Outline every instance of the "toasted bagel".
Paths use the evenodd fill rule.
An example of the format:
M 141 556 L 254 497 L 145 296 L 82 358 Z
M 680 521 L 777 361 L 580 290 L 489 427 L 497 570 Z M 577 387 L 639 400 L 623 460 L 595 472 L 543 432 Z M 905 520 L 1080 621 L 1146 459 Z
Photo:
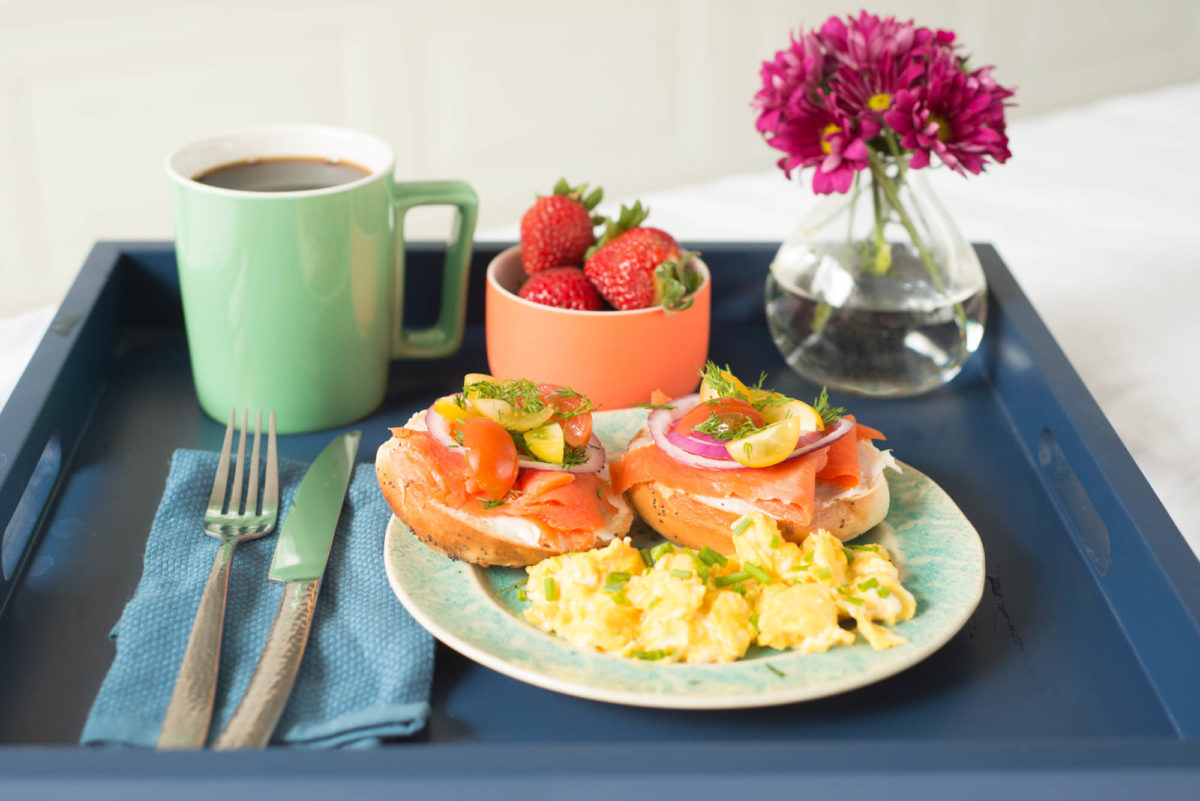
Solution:
M 626 494 L 641 519 L 666 538 L 684 547 L 699 549 L 707 546 L 723 554 L 733 554 L 731 528 L 735 521 L 754 506 L 753 502 L 739 499 L 700 498 L 651 480 L 632 485 Z M 841 490 L 818 481 L 813 518 L 804 526 L 787 521 L 778 521 L 781 534 L 787 540 L 801 542 L 811 531 L 825 529 L 845 542 L 864 533 L 886 518 L 891 496 L 882 468 L 895 465 L 889 454 L 878 450 L 868 440 L 858 443 L 862 475 L 859 485 L 849 490 Z
M 448 506 L 434 497 L 431 487 L 412 478 L 404 469 L 406 460 L 411 458 L 400 439 L 392 438 L 379 448 L 376 459 L 377 477 L 382 494 L 395 515 L 407 524 L 423 543 L 453 558 L 485 566 L 526 566 L 568 551 L 553 544 L 554 538 L 543 523 L 508 515 L 480 515 Z M 621 496 L 613 496 L 609 499 L 618 508 L 615 514 L 606 514 L 607 526 L 594 532 L 594 543 L 599 545 L 628 532 L 632 522 L 632 511 Z M 405 427 L 416 429 L 424 428 L 417 415 Z M 601 477 L 607 479 L 607 468 L 602 468 Z

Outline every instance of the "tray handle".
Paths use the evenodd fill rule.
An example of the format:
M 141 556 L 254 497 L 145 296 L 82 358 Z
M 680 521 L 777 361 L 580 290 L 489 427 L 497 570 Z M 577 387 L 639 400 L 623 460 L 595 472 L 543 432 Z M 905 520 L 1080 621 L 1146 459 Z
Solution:
M 1048 427 L 1043 427 L 1038 440 L 1036 457 L 1038 468 L 1055 506 L 1080 548 L 1087 554 L 1100 576 L 1106 575 L 1111 564 L 1111 549 L 1110 532 L 1079 478 L 1069 459 Z
M 11 509 L 0 509 L 0 520 L 8 519 L 0 539 L 0 611 L 2 611 L 12 585 L 29 550 L 30 541 L 61 472 L 63 460 L 62 442 L 58 432 L 54 430 L 46 439 L 36 461 L 20 458 L 20 453 L 13 456 L 10 463 L 8 454 L 0 453 L 0 486 L 6 490 L 0 497 L 16 498 L 15 504 L 10 500 Z M 34 449 L 28 448 L 25 453 L 32 453 Z

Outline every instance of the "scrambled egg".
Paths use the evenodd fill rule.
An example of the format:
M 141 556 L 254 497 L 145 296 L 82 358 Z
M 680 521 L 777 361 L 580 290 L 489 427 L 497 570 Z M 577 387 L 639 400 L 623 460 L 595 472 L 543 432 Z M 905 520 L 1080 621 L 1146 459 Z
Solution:
M 916 605 L 913 596 L 899 583 L 897 570 L 886 550 L 875 544 L 847 546 L 824 530 L 809 535 L 801 545 L 782 540 L 774 521 L 759 512 L 739 519 L 733 526 L 734 557 L 728 558 L 708 548 L 698 552 L 664 543 L 645 552 L 632 547 L 628 539 L 617 539 L 601 549 L 552 557 L 528 568 L 525 596 L 530 603 L 523 614 L 530 623 L 581 647 L 638 659 L 696 663 L 728 662 L 741 658 L 752 644 L 778 649 L 795 648 L 806 654 L 856 642 L 856 630 L 876 649 L 885 649 L 907 641 L 886 627 L 913 617 Z M 842 621 L 853 621 L 853 629 L 844 628 Z

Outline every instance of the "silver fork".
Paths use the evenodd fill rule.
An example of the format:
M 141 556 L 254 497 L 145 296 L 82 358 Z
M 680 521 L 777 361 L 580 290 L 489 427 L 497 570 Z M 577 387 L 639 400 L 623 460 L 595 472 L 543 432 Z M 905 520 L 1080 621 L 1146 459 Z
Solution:
M 238 542 L 259 537 L 274 530 L 278 509 L 278 469 L 274 412 L 270 412 L 265 471 L 262 494 L 262 509 L 258 510 L 258 475 L 262 414 L 257 412 L 245 506 L 241 506 L 248 413 L 243 411 L 234 477 L 227 507 L 225 499 L 236 410 L 230 414 L 210 499 L 203 520 L 204 531 L 221 542 L 205 586 L 157 742 L 159 749 L 202 748 L 205 743 L 211 719 L 217 678 L 227 588 L 232 555 Z

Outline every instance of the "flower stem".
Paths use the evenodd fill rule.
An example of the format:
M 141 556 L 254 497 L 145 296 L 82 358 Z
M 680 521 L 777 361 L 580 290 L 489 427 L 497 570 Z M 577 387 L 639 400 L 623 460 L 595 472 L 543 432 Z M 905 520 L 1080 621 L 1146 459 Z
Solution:
M 914 245 L 917 249 L 923 263 L 935 287 L 940 293 L 945 294 L 945 289 L 932 256 L 927 249 L 916 227 L 902 204 L 896 184 L 887 176 L 886 170 L 875 150 L 868 148 L 869 163 L 876 183 L 880 186 L 888 200 L 898 214 Z M 955 311 L 961 331 L 965 331 L 966 319 L 965 310 L 961 302 L 955 302 Z
M 886 274 L 889 270 L 891 265 L 890 256 L 890 248 L 884 237 L 885 212 L 883 206 L 883 200 L 880 195 L 880 189 L 878 181 L 872 181 L 872 193 L 874 216 L 874 249 L 873 272 L 878 275 Z M 885 248 L 889 249 L 887 257 L 882 254 Z
M 876 152 L 868 148 L 870 166 L 876 183 L 882 189 L 890 204 L 895 209 L 919 254 L 924 265 L 938 291 L 944 293 L 945 291 L 936 266 L 919 233 L 905 209 L 900 199 L 897 187 L 888 176 Z
M 898 166 L 896 181 L 902 182 L 908 166 L 908 160 L 903 158 L 897 141 L 893 132 L 890 127 L 884 126 L 884 135 L 890 151 Z

